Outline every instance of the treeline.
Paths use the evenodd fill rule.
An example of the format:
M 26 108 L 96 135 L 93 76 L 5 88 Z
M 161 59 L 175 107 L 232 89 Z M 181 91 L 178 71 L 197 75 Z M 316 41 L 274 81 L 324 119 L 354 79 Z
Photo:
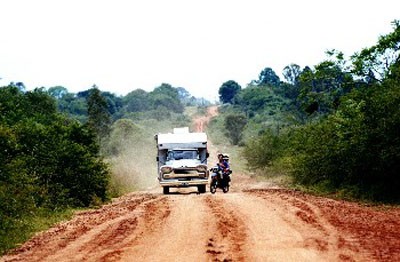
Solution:
M 328 52 L 328 59 L 313 67 L 301 68 L 294 64 L 285 67 L 283 73 L 286 81 L 281 81 L 271 68 L 264 69 L 257 80 L 252 81 L 247 87 L 242 89 L 235 81 L 226 81 L 219 90 L 221 102 L 228 103 L 220 109 L 225 115 L 226 134 L 233 144 L 240 144 L 244 146 L 244 154 L 250 169 L 261 170 L 279 167 L 291 175 L 294 182 L 320 191 L 337 193 L 342 195 L 380 201 L 399 202 L 400 198 L 400 117 L 400 23 L 396 20 L 393 24 L 393 32 L 380 37 L 376 45 L 362 50 L 349 58 L 345 58 L 341 52 L 333 50 Z
M 99 147 L 96 134 L 93 129 L 58 112 L 55 100 L 42 89 L 36 89 L 32 91 L 25 91 L 15 84 L 0 88 L 0 253 L 18 241 L 23 239 L 25 232 L 29 230 L 33 218 L 44 210 L 59 210 L 68 207 L 84 207 L 102 202 L 107 199 L 107 188 L 109 177 L 109 170 L 107 166 L 99 155 Z
M 124 96 L 118 96 L 112 93 L 103 90 L 101 94 L 104 98 L 107 104 L 107 109 L 113 121 L 124 118 L 138 120 L 150 118 L 160 120 L 169 117 L 174 114 L 182 114 L 185 106 L 205 106 L 211 103 L 203 98 L 197 98 L 193 96 L 183 87 L 173 87 L 169 84 L 163 83 L 150 92 L 140 89 L 134 90 Z M 86 121 L 88 116 L 87 111 L 87 99 L 91 89 L 75 93 L 70 93 L 65 87 L 59 86 L 48 88 L 47 92 L 57 100 L 58 109 L 72 117 L 84 122 Z M 98 88 L 96 85 L 91 88 Z

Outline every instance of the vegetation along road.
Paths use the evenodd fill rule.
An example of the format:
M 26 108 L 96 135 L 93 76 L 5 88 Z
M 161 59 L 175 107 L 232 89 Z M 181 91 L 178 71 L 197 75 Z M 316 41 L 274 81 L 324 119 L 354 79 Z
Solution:
M 2 261 L 368 261 L 400 261 L 400 210 L 393 208 L 381 208 L 309 195 L 298 191 L 285 189 L 267 183 L 254 180 L 247 174 L 233 173 L 231 192 L 225 194 L 220 191 L 213 195 L 208 192 L 204 194 L 197 194 L 197 190 L 191 188 L 174 190 L 168 195 L 163 195 L 160 188 L 156 187 L 145 191 L 127 194 L 98 209 L 77 213 L 73 218 L 37 235 L 17 249 L 0 259 Z M 195 121 L 197 128 L 204 128 L 210 118 L 203 118 Z M 218 148 L 210 144 L 211 159 L 215 158 Z M 217 113 L 213 106 L 209 111 L 209 117 Z

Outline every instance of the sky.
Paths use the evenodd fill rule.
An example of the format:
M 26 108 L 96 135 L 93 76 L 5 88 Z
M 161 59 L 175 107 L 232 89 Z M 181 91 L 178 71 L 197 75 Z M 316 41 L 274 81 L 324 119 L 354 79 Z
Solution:
M 89 89 L 95 84 L 101 91 L 108 91 L 118 95 L 124 95 L 136 89 L 151 90 L 165 82 L 175 87 L 183 87 L 196 97 L 203 97 L 212 101 L 217 100 L 219 87 L 228 80 L 234 80 L 244 88 L 251 80 L 255 80 L 264 68 L 271 67 L 283 81 L 281 73 L 284 67 L 293 63 L 302 66 L 313 66 L 325 60 L 327 50 L 336 49 L 349 56 L 376 43 L 379 36 L 392 32 L 392 21 L 400 18 L 400 0 L 334 0 L 184 0 L 0 0 L 0 87 L 13 82 L 23 82 L 28 90 L 41 87 L 63 86 L 73 93 Z

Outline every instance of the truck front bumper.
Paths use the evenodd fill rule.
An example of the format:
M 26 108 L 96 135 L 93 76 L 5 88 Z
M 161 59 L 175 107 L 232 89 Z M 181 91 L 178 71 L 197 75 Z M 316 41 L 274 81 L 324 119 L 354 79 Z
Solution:
M 171 180 L 160 180 L 159 182 L 162 187 L 168 186 L 169 187 L 189 187 L 201 185 L 206 185 L 209 183 L 208 179 L 204 179 L 186 180 L 182 180 L 175 179 Z

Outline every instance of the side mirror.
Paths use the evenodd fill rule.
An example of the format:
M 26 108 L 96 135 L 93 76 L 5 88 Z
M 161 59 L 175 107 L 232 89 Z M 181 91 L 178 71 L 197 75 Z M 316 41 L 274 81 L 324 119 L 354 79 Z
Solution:
M 157 155 L 156 159 L 157 163 L 159 161 L 159 157 Z
M 209 153 L 207 151 L 206 156 L 206 158 L 209 158 Z

